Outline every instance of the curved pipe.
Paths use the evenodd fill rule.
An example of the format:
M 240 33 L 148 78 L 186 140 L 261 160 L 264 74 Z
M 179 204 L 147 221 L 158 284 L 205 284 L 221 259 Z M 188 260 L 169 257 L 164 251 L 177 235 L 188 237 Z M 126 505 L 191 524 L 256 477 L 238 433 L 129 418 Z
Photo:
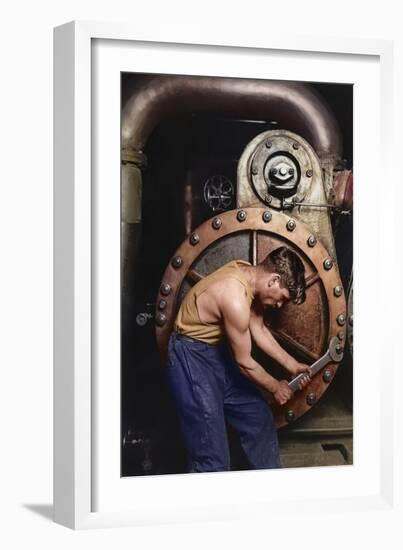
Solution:
M 152 131 L 162 119 L 178 113 L 191 112 L 207 112 L 247 119 L 268 120 L 275 119 L 283 127 L 302 135 L 312 146 L 320 157 L 329 155 L 341 158 L 342 152 L 342 140 L 339 126 L 332 112 L 319 94 L 308 84 L 284 81 L 198 76 L 163 75 L 163 76 L 146 76 L 136 83 L 123 111 L 122 122 L 122 150 L 142 151 Z

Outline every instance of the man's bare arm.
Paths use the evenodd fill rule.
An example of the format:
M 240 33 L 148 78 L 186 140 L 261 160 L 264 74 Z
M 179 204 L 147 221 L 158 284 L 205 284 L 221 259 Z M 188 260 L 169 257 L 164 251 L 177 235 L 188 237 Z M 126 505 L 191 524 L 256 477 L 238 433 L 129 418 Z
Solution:
M 259 348 L 294 375 L 304 372 L 310 373 L 310 369 L 309 366 L 301 364 L 283 349 L 273 336 L 270 330 L 266 326 L 263 320 L 263 312 L 258 312 L 252 309 L 250 317 L 249 327 L 254 341 Z
M 235 284 L 231 282 L 230 287 L 220 301 L 220 307 L 227 338 L 233 352 L 235 360 L 243 374 L 256 384 L 265 390 L 273 393 L 275 398 L 278 403 L 283 404 L 291 397 L 292 393 L 286 381 L 278 381 L 266 372 L 264 368 L 251 357 L 252 342 L 249 328 L 250 314 L 250 309 L 248 301 L 237 284 L 239 284 L 236 280 Z

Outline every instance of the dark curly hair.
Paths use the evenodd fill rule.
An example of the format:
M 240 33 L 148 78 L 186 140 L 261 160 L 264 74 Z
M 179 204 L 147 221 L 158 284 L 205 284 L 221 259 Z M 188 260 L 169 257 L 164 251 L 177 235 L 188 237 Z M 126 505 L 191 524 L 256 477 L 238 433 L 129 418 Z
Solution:
M 276 273 L 280 275 L 280 286 L 287 288 L 290 294 L 290 299 L 296 304 L 300 304 L 304 302 L 306 297 L 305 292 L 305 269 L 303 263 L 296 253 L 285 246 L 282 246 L 272 251 L 263 261 L 258 264 L 266 273 Z

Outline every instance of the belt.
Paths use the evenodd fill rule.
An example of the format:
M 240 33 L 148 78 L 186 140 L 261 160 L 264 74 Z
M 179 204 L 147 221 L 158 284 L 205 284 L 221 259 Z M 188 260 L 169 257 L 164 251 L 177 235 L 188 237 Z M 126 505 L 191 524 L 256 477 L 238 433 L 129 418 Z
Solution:
M 177 332 L 178 331 L 173 331 L 173 333 L 177 338 L 192 342 L 204 343 L 206 343 L 202 341 Z

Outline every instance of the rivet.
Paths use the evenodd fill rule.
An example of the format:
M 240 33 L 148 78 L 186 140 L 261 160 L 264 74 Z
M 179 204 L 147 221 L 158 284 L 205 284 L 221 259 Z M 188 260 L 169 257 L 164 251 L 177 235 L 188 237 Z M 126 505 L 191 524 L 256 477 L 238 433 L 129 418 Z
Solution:
M 307 241 L 308 246 L 310 247 L 314 247 L 317 243 L 317 239 L 312 235 L 310 235 Z
M 342 294 L 343 290 L 341 286 L 340 285 L 336 285 L 338 286 L 334 287 L 334 296 L 336 297 L 340 297 Z
M 346 320 L 346 318 L 344 314 L 339 314 L 337 317 L 337 323 L 341 326 L 343 326 L 345 324 Z
M 163 310 L 167 307 L 167 301 L 163 299 L 161 299 L 158 304 L 158 309 Z
M 343 340 L 345 336 L 345 335 L 344 331 L 339 331 L 337 334 L 337 338 L 338 336 L 339 340 Z
M 252 166 L 252 173 L 253 175 L 257 175 L 258 174 L 258 170 L 257 166 Z
M 325 270 L 329 270 L 333 267 L 333 263 L 331 259 L 327 258 L 328 259 L 324 260 L 323 265 L 325 269 Z
M 311 176 L 312 178 L 313 173 L 314 172 L 310 169 L 306 171 L 306 176 L 310 178 Z
M 245 211 L 244 210 L 241 210 L 237 213 L 237 217 L 238 221 L 242 222 L 246 220 L 247 215 Z
M 272 201 L 272 197 L 269 195 L 265 195 L 264 202 L 265 200 L 265 203 L 269 205 L 269 203 L 270 205 Z
M 271 148 L 272 146 L 272 142 L 269 140 L 267 140 L 265 144 L 267 148 Z
M 190 243 L 193 245 L 197 245 L 199 243 L 200 239 L 199 235 L 195 233 L 193 233 L 190 237 Z
M 350 315 L 348 321 L 350 326 L 353 326 L 353 315 Z
M 272 213 L 269 211 L 265 211 L 262 216 L 263 221 L 266 223 L 270 222 L 272 218 Z
M 316 401 L 316 394 L 314 393 L 309 393 L 307 396 L 306 400 L 308 405 L 312 406 Z
M 343 347 L 339 344 L 338 344 L 335 349 L 337 354 L 341 354 L 343 351 Z
M 182 258 L 179 256 L 175 256 L 172 260 L 172 266 L 176 269 L 180 268 L 182 266 L 183 262 Z
M 295 415 L 294 411 L 290 409 L 286 413 L 286 420 L 287 422 L 291 422 L 295 419 Z
M 322 379 L 323 377 L 324 382 L 329 383 L 332 379 L 332 371 L 326 369 L 323 374 Z
M 159 326 L 163 326 L 165 325 L 167 321 L 167 317 L 166 315 L 162 313 L 158 313 L 156 316 L 156 324 Z
M 298 150 L 300 146 L 299 143 L 293 143 L 293 148 L 296 150 Z
M 293 231 L 294 230 L 296 226 L 296 222 L 294 220 L 290 220 L 288 221 L 286 226 L 289 231 Z
M 172 290 L 172 287 L 167 283 L 163 283 L 160 288 L 160 291 L 162 295 L 166 296 L 170 294 Z
M 212 227 L 217 230 L 217 229 L 221 228 L 222 224 L 222 220 L 219 218 L 214 218 L 212 222 Z

